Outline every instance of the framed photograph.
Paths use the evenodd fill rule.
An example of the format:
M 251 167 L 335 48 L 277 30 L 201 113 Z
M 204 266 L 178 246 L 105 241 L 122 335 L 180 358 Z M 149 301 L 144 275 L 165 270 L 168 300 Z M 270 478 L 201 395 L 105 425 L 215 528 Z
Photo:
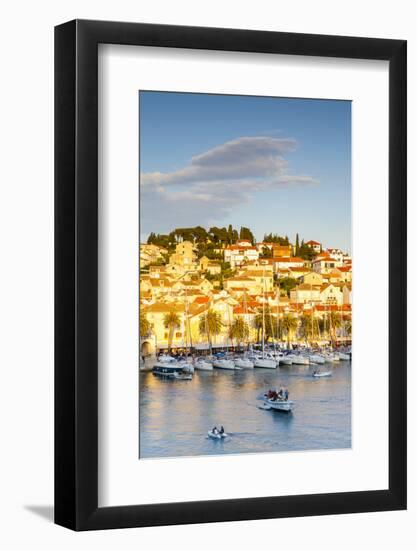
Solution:
M 76 530 L 85 530 L 394 510 L 406 508 L 406 41 L 396 40 L 76 20 L 55 28 L 55 306 L 55 523 Z

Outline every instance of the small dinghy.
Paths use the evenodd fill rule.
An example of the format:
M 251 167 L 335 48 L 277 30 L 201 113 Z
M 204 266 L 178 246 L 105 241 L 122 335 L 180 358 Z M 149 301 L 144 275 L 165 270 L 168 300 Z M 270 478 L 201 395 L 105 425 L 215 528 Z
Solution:
M 333 376 L 331 371 L 321 372 L 317 371 L 313 372 L 312 376 L 316 378 L 327 377 Z
M 212 439 L 215 439 L 220 440 L 225 438 L 229 435 L 225 432 L 222 433 L 218 431 L 214 432 L 213 430 L 209 430 L 208 433 L 208 437 Z

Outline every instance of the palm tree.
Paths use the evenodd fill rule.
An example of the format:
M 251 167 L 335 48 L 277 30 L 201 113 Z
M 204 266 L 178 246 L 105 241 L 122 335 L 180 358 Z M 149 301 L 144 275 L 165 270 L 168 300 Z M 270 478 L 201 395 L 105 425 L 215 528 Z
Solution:
M 275 322 L 272 320 L 276 319 L 276 315 L 272 314 L 271 308 L 266 305 L 264 314 L 262 313 L 258 313 L 255 318 L 254 323 L 256 329 L 258 334 L 257 336 L 257 340 L 259 343 L 259 334 L 261 330 L 264 330 L 264 338 L 265 342 L 274 337 L 276 331 L 274 326 Z
M 290 340 L 291 334 L 294 330 L 295 331 L 298 326 L 298 320 L 295 316 L 287 314 L 285 314 L 281 322 L 282 329 L 286 332 L 287 336 L 287 348 L 289 348 L 290 344 Z
M 220 334 L 222 328 L 221 315 L 217 312 L 211 309 L 209 309 L 206 314 L 200 316 L 199 321 L 199 331 L 201 335 L 206 335 L 209 344 L 210 354 L 212 353 L 212 337 Z
M 141 311 L 140 314 L 140 324 L 139 322 L 140 330 L 140 337 L 142 338 L 146 338 L 149 334 L 152 328 L 151 324 L 147 318 L 145 313 Z
M 232 324 L 229 329 L 229 336 L 231 340 L 235 339 L 237 341 L 239 348 L 242 341 L 248 340 L 249 334 L 249 327 L 243 318 L 237 317 Z
M 165 328 L 169 329 L 168 342 L 168 351 L 170 351 L 171 350 L 174 332 L 175 329 L 180 327 L 181 323 L 181 322 L 180 318 L 178 314 L 174 312 L 170 312 L 164 315 L 164 324 Z
M 309 314 L 304 314 L 301 318 L 300 328 L 301 330 L 301 335 L 307 340 L 313 341 L 314 335 L 318 335 L 320 331 L 320 327 L 319 323 L 317 319 L 312 319 L 312 316 Z
M 344 325 L 345 330 L 347 335 L 351 336 L 352 332 L 352 324 L 351 320 L 347 320 Z
M 341 316 L 339 312 L 333 311 L 331 311 L 329 315 L 329 326 L 332 343 L 332 347 L 333 346 L 336 339 L 336 330 L 341 326 L 342 322 Z

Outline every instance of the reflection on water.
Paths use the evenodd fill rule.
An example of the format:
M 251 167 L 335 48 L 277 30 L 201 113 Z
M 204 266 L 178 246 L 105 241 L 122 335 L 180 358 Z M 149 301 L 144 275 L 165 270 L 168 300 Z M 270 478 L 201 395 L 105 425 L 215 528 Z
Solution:
M 333 368 L 333 377 L 319 379 L 311 377 L 314 367 L 282 367 L 275 370 L 259 369 L 236 371 L 219 370 L 209 371 L 196 371 L 192 381 L 165 380 L 155 376 L 150 372 L 140 372 L 140 458 L 188 456 L 346 448 L 351 447 L 351 363 L 342 363 Z M 288 387 L 291 399 L 295 401 L 294 412 L 289 414 L 259 409 L 262 394 L 268 389 L 282 386 Z M 215 425 L 223 425 L 230 437 L 222 441 L 206 439 L 207 431 Z

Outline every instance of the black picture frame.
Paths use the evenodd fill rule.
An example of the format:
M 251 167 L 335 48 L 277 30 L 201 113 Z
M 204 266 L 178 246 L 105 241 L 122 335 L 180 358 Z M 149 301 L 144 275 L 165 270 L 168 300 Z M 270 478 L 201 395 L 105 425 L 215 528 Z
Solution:
M 76 530 L 86 530 L 333 514 L 406 509 L 406 41 L 212 28 L 205 28 L 97 21 L 75 20 L 55 27 L 55 523 Z M 389 427 L 389 489 L 329 494 L 315 494 L 129 506 L 105 507 L 98 506 L 98 264 L 98 44 L 145 45 L 163 47 L 380 60 L 389 61 Z

